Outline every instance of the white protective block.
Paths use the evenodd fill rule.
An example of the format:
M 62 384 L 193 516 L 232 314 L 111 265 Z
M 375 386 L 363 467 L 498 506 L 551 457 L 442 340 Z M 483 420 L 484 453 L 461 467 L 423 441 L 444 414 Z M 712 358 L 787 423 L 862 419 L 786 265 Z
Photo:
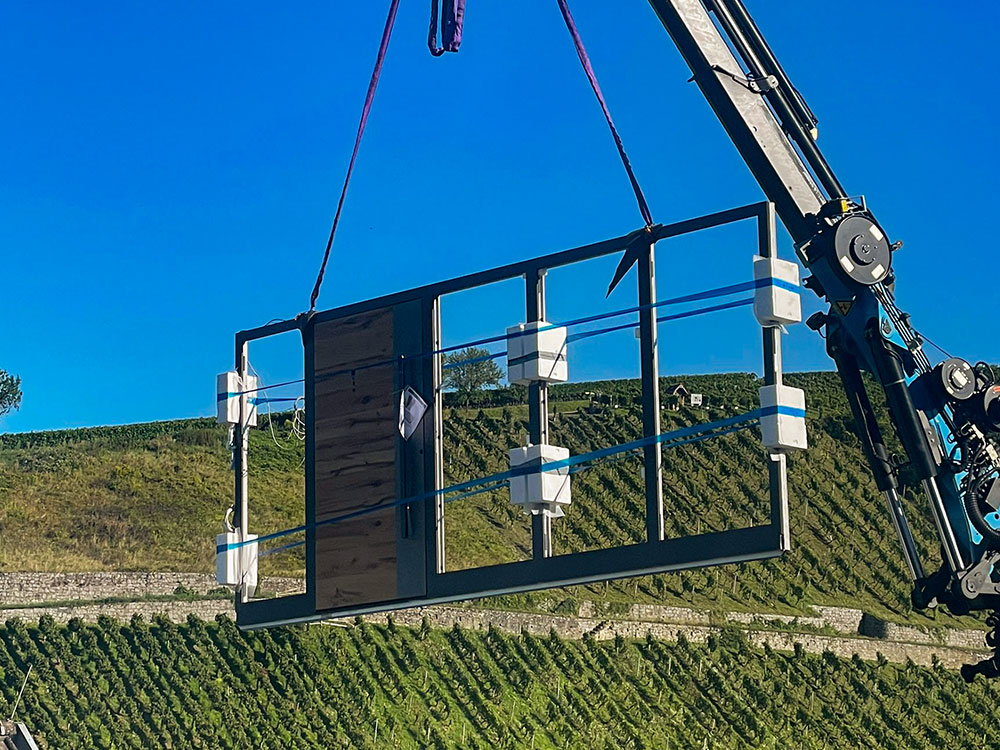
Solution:
M 762 327 L 772 327 L 801 322 L 802 318 L 800 294 L 773 284 L 756 288 L 754 299 L 754 313 Z M 799 266 L 794 262 L 779 259 L 754 256 L 753 269 L 755 281 L 776 279 L 799 288 Z
M 249 375 L 245 376 L 246 387 L 242 385 L 239 375 L 233 371 L 218 374 L 216 391 L 217 403 L 217 421 L 221 424 L 235 425 L 239 423 L 240 401 L 240 393 L 246 391 L 252 391 L 247 393 L 248 411 L 246 425 L 253 427 L 257 425 L 257 410 L 253 403 L 258 396 L 258 380 L 255 376 Z
M 250 544 L 230 549 L 230 545 L 238 544 L 240 540 L 240 534 L 236 532 L 230 532 L 217 535 L 216 539 L 217 553 L 217 581 L 220 585 L 229 586 L 237 586 L 244 583 L 251 593 L 256 588 L 257 580 L 258 544 Z M 247 536 L 248 541 L 257 539 L 257 535 L 252 534 Z
M 801 389 L 780 385 L 764 386 L 759 390 L 761 410 L 762 414 L 760 418 L 763 445 L 769 450 L 779 453 L 795 449 L 804 449 L 808 447 L 805 417 L 805 392 Z
M 521 324 L 507 329 L 507 345 L 508 381 L 513 384 L 527 385 L 533 382 L 566 382 L 568 378 L 568 367 L 566 355 L 566 341 L 567 333 L 565 327 L 551 327 L 547 321 L 538 321 L 527 324 Z
M 571 479 L 568 465 L 550 470 L 510 477 L 510 489 L 511 503 L 520 506 L 533 514 L 541 513 L 555 517 L 563 515 L 562 508 L 571 504 Z M 534 445 L 514 449 L 509 452 L 511 469 L 528 466 L 540 466 L 548 463 L 568 459 L 570 454 L 568 449 L 549 445 Z

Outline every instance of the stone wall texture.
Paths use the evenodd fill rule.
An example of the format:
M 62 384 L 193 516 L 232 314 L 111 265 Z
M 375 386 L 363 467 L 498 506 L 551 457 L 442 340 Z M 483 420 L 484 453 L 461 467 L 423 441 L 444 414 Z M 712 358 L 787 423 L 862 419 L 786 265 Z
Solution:
M 107 572 L 99 573 L 0 573 L 0 604 L 5 605 L 27 604 L 50 601 L 89 600 L 117 597 L 141 598 L 145 596 L 172 594 L 179 586 L 203 594 L 218 586 L 213 576 L 187 573 L 156 573 Z
M 175 622 L 180 623 L 186 620 L 190 613 L 204 620 L 211 620 L 221 613 L 234 618 L 234 609 L 231 601 L 223 599 L 165 602 L 133 602 L 93 605 L 19 608 L 15 609 L 0 609 L 0 623 L 12 619 L 19 619 L 27 623 L 36 622 L 43 615 L 51 616 L 56 622 L 65 623 L 74 617 L 89 622 L 94 622 L 101 616 L 108 616 L 126 622 L 134 615 L 138 614 L 148 619 L 158 615 L 164 616 Z
M 734 612 L 716 613 L 690 608 L 635 603 L 613 615 L 596 614 L 605 610 L 600 604 L 581 601 L 577 617 L 457 606 L 441 606 L 398 610 L 392 613 L 364 616 L 368 621 L 385 623 L 390 616 L 400 625 L 419 626 L 425 617 L 431 626 L 441 628 L 462 627 L 479 631 L 491 627 L 509 633 L 527 632 L 543 636 L 555 631 L 560 637 L 578 639 L 588 635 L 598 640 L 653 637 L 673 641 L 682 635 L 694 643 L 704 642 L 724 625 L 741 628 L 753 644 L 791 652 L 797 644 L 808 652 L 831 652 L 841 657 L 874 660 L 880 655 L 891 661 L 930 665 L 936 659 L 949 668 L 986 658 L 982 631 L 937 628 L 928 630 L 890 623 L 856 609 L 815 606 L 812 615 Z M 219 587 L 213 576 L 200 574 L 114 572 L 106 573 L 0 573 L 0 622 L 15 618 L 29 623 L 46 614 L 63 623 L 75 617 L 90 622 L 103 615 L 126 621 L 136 614 L 149 618 L 160 615 L 181 623 L 191 614 L 208 621 L 219 615 L 234 616 L 232 601 L 225 599 L 150 601 L 143 597 L 172 595 L 179 587 L 203 595 Z M 301 589 L 301 580 L 271 578 L 262 585 L 273 592 L 288 593 Z M 129 598 L 135 601 L 94 604 L 95 599 Z M 330 621 L 329 625 L 352 626 L 354 618 Z M 22 606 L 57 601 L 59 606 Z M 78 600 L 80 604 L 61 604 Z
M 0 573 L 0 606 L 31 604 L 43 602 L 121 598 L 139 599 L 148 596 L 171 595 L 180 587 L 199 594 L 204 594 L 219 587 L 214 576 L 188 573 L 118 572 L 98 572 L 94 573 Z M 301 585 L 298 579 L 270 578 L 261 584 L 272 591 L 285 592 Z
M 401 610 L 389 614 L 365 615 L 365 621 L 385 623 L 390 615 L 397 624 L 418 627 L 425 617 L 432 627 L 447 628 L 455 626 L 476 630 L 484 630 L 490 627 L 509 633 L 527 632 L 542 637 L 554 631 L 561 637 L 579 639 L 588 634 L 598 640 L 609 640 L 620 636 L 627 639 L 641 639 L 650 635 L 659 640 L 676 641 L 681 634 L 693 643 L 704 643 L 710 635 L 719 633 L 722 629 L 716 626 L 616 619 L 604 620 L 525 613 L 439 606 Z M 978 650 L 942 645 L 915 644 L 878 639 L 750 629 L 745 629 L 749 641 L 760 648 L 766 645 L 775 650 L 792 652 L 797 644 L 810 653 L 831 652 L 842 658 L 851 658 L 856 654 L 862 659 L 876 661 L 880 655 L 889 661 L 901 663 L 911 660 L 918 665 L 931 666 L 937 659 L 944 667 L 956 669 L 963 664 L 988 658 L 989 654 L 983 650 L 982 634 L 979 632 Z M 343 620 L 330 623 L 348 627 L 354 620 Z

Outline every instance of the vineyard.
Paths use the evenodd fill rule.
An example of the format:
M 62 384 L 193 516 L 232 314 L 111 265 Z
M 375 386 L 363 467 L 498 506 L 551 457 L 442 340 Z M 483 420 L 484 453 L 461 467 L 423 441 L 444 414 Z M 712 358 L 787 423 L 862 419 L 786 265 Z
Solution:
M 185 626 L 136 618 L 127 625 L 106 618 L 95 625 L 58 626 L 43 618 L 36 627 L 10 620 L 0 631 L 0 701 L 9 706 L 28 664 L 35 666 L 18 715 L 52 750 L 150 748 L 586 748 L 837 748 L 842 747 L 991 748 L 1000 714 L 995 683 L 964 684 L 956 673 L 941 669 L 841 659 L 830 654 L 782 653 L 750 648 L 738 632 L 724 632 L 701 647 L 685 642 L 568 640 L 477 631 L 361 625 L 346 629 L 317 626 L 243 634 L 226 617 L 209 624 L 192 618 Z
M 742 632 L 724 628 L 704 645 L 647 640 L 575 640 L 466 630 L 359 623 L 350 628 L 318 626 L 241 634 L 228 618 L 175 625 L 164 619 L 60 624 L 45 616 L 35 625 L 13 620 L 0 629 L 0 708 L 11 704 L 29 664 L 34 668 L 18 714 L 49 748 L 477 748 L 684 748 L 991 747 L 999 713 L 995 683 L 964 684 L 953 671 L 822 654 L 779 653 L 750 646 Z M 167 570 L 205 572 L 211 568 L 212 542 L 232 490 L 225 431 L 208 419 L 0 437 L 0 534 L 20 544 L 0 547 L 0 570 Z M 595 601 L 609 613 L 625 602 L 671 603 L 720 610 L 801 613 L 811 604 L 849 605 L 892 620 L 921 624 L 976 626 L 976 620 L 912 612 L 895 537 L 863 464 L 838 383 L 831 373 L 788 376 L 809 394 L 810 451 L 790 459 L 793 552 L 778 560 L 487 600 L 495 608 L 552 610 L 572 615 L 579 600 Z M 754 429 L 664 451 L 665 520 L 670 536 L 767 522 L 762 452 Z M 556 554 L 629 543 L 642 537 L 642 474 L 636 457 L 626 457 L 576 474 L 573 507 L 555 526 Z M 523 392 L 501 388 L 464 407 L 449 403 L 445 416 L 446 482 L 456 482 L 506 469 L 506 448 L 523 442 L 527 424 Z M 551 440 L 577 454 L 636 438 L 642 429 L 635 381 L 608 381 L 552 389 Z M 446 504 L 446 548 L 450 567 L 524 558 L 530 549 L 527 519 L 512 510 L 503 491 Z M 289 440 L 286 414 L 251 434 L 253 521 L 260 532 L 298 524 L 302 513 L 301 445 Z M 758 383 L 752 375 L 685 377 L 686 386 L 710 395 L 708 408 L 663 411 L 664 431 L 752 410 Z M 920 497 L 906 496 L 922 552 L 932 559 L 936 545 Z M 269 573 L 296 573 L 303 560 L 295 554 L 268 558 Z
M 214 537 L 232 492 L 225 431 L 210 420 L 186 420 L 0 437 L 0 533 L 21 543 L 0 548 L 0 570 L 164 570 L 208 572 L 212 565 Z M 906 576 L 891 525 L 866 471 L 836 376 L 829 372 L 788 376 L 807 391 L 811 450 L 790 460 L 793 551 L 781 560 L 610 583 L 555 595 L 562 598 L 677 603 L 713 608 L 799 612 L 811 603 L 856 606 L 888 619 L 929 624 L 928 616 L 910 611 Z M 766 523 L 764 459 L 753 430 L 693 445 L 664 450 L 665 519 L 668 536 Z M 642 537 L 642 480 L 638 459 L 602 464 L 574 477 L 574 503 L 566 518 L 554 524 L 556 553 L 626 544 Z M 445 409 L 446 482 L 454 482 L 506 469 L 508 447 L 524 443 L 527 413 L 517 388 L 482 393 L 483 403 Z M 641 433 L 636 381 L 605 381 L 555 387 L 552 396 L 552 440 L 576 454 L 633 439 Z M 530 550 L 528 520 L 511 509 L 504 491 L 447 504 L 445 519 L 447 560 L 450 568 L 519 559 Z M 263 533 L 299 524 L 303 518 L 301 444 L 288 440 L 286 415 L 273 418 L 275 440 L 267 423 L 251 433 L 253 530 Z M 708 394 L 711 409 L 664 411 L 664 430 L 752 410 L 759 382 L 749 374 L 684 377 L 687 387 Z M 922 553 L 932 560 L 937 552 L 922 498 L 911 493 L 906 498 Z M 266 574 L 296 574 L 302 567 L 301 553 L 268 557 Z M 612 397 L 618 406 L 591 413 L 585 400 L 595 393 Z M 540 596 L 504 597 L 501 606 L 532 608 Z
M 789 465 L 793 551 L 782 559 L 586 587 L 584 598 L 608 598 L 626 601 L 691 603 L 708 608 L 800 611 L 805 604 L 857 605 L 891 619 L 928 620 L 910 609 L 907 575 L 890 522 L 869 477 L 847 415 L 847 405 L 833 375 L 819 373 L 788 377 L 789 384 L 805 387 L 809 396 L 809 453 L 792 455 Z M 693 445 L 664 449 L 664 494 L 667 537 L 768 523 L 767 484 L 758 432 L 751 430 Z M 572 510 L 554 525 L 556 554 L 637 542 L 644 538 L 643 478 L 639 459 L 597 467 L 574 478 Z M 502 491 L 445 506 L 445 524 L 449 566 L 503 562 L 530 557 L 530 525 L 510 507 Z M 455 410 L 445 416 L 447 484 L 506 469 L 506 446 L 522 443 L 526 432 L 526 410 L 509 406 L 470 412 Z M 640 411 L 624 408 L 595 414 L 555 412 L 551 423 L 552 441 L 578 454 L 641 436 Z M 723 394 L 728 409 L 664 411 L 663 430 L 752 410 L 757 384 L 751 376 L 718 376 L 686 379 L 707 392 Z M 933 528 L 918 493 L 905 495 L 922 555 L 930 561 L 938 556 Z M 638 393 L 635 383 L 614 383 L 622 401 Z M 536 598 L 504 597 L 506 607 Z

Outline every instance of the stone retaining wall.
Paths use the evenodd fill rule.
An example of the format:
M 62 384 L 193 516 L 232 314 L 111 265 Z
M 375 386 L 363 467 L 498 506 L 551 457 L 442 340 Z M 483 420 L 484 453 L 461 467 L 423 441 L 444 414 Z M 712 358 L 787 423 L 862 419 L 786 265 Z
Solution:
M 855 654 L 874 661 L 879 653 L 891 661 L 931 665 L 935 653 L 943 665 L 952 667 L 985 657 L 982 631 L 937 628 L 928 630 L 889 623 L 856 609 L 816 606 L 810 616 L 736 612 L 716 613 L 691 608 L 633 603 L 615 615 L 598 614 L 606 609 L 599 604 L 584 601 L 576 617 L 486 609 L 477 607 L 428 607 L 395 611 L 391 616 L 400 624 L 416 626 L 426 617 L 431 626 L 445 628 L 457 625 L 478 631 L 492 626 L 504 632 L 545 635 L 554 630 L 560 637 L 578 639 L 587 634 L 597 639 L 654 637 L 674 641 L 682 634 L 693 642 L 703 642 L 713 633 L 719 633 L 719 621 L 742 628 L 753 644 L 791 651 L 797 642 L 808 652 L 830 651 L 847 659 Z M 213 576 L 200 574 L 111 572 L 66 574 L 0 573 L 0 605 L 31 604 L 47 601 L 90 601 L 109 598 L 140 598 L 173 594 L 179 586 L 202 595 L 218 587 Z M 104 615 L 127 621 L 136 613 L 149 618 L 160 614 L 181 623 L 191 614 L 208 621 L 221 614 L 234 616 L 232 601 L 225 599 L 173 601 L 136 601 L 111 604 L 0 609 L 0 622 L 14 618 L 33 623 L 46 614 L 63 623 L 75 617 L 91 622 Z M 267 589 L 281 593 L 301 589 L 301 580 L 270 578 L 263 584 Z M 776 625 L 794 629 L 798 626 L 835 631 L 843 636 L 769 630 Z M 388 614 L 365 616 L 368 621 L 386 622 Z M 330 624 L 348 625 L 354 620 L 340 620 Z
M 202 595 L 219 587 L 213 575 L 186 573 L 99 572 L 95 573 L 0 573 L 0 606 L 31 604 L 49 601 L 96 600 L 116 597 L 138 599 L 149 596 L 173 594 L 179 586 Z M 269 578 L 262 584 L 270 590 L 282 593 L 303 585 L 297 579 Z
M 435 628 L 449 628 L 455 625 L 474 630 L 484 630 L 492 627 L 503 632 L 516 634 L 522 631 L 544 637 L 554 630 L 560 637 L 578 639 L 588 634 L 598 640 L 609 640 L 620 636 L 627 639 L 642 639 L 650 635 L 659 640 L 676 641 L 681 634 L 693 643 L 704 643 L 710 635 L 720 633 L 722 629 L 716 626 L 628 620 L 608 620 L 438 606 L 400 610 L 389 614 L 367 615 L 362 619 L 376 623 L 385 623 L 390 615 L 397 624 L 418 627 L 424 618 Z M 905 663 L 908 659 L 919 665 L 931 666 L 936 659 L 947 668 L 956 669 L 963 664 L 988 658 L 980 639 L 977 651 L 948 646 L 905 643 L 857 637 L 832 636 L 759 630 L 746 630 L 749 641 L 757 647 L 767 646 L 779 651 L 793 651 L 798 643 L 806 652 L 819 653 L 829 651 L 842 658 L 851 658 L 856 654 L 866 660 L 875 661 L 880 654 L 890 662 Z M 338 625 L 350 625 L 353 620 L 330 621 Z
M 719 633 L 721 628 L 705 624 L 683 624 L 630 620 L 609 620 L 453 607 L 430 607 L 399 610 L 391 614 L 396 624 L 418 627 L 425 617 L 434 628 L 450 628 L 456 625 L 472 630 L 485 630 L 491 626 L 505 633 L 516 634 L 525 632 L 544 637 L 554 630 L 561 638 L 582 639 L 586 633 L 598 640 L 611 640 L 619 636 L 628 639 L 642 639 L 650 635 L 658 640 L 675 641 L 682 635 L 692 643 L 705 643 L 710 635 Z M 956 668 L 965 663 L 987 658 L 987 653 L 949 646 L 906 643 L 858 637 L 854 638 L 750 629 L 746 631 L 749 641 L 757 647 L 768 646 L 775 650 L 792 651 L 797 643 L 810 654 L 829 651 L 843 658 L 851 658 L 855 653 L 865 660 L 876 660 L 880 654 L 890 661 L 901 663 L 909 659 L 918 665 L 930 666 L 936 658 L 947 668 Z M 177 602 L 139 602 L 73 607 L 43 607 L 0 610 L 0 622 L 16 617 L 29 624 L 45 614 L 64 624 L 74 617 L 93 622 L 102 614 L 126 622 L 136 613 L 149 619 L 159 614 L 181 624 L 191 613 L 204 620 L 212 620 L 218 615 L 234 616 L 232 604 L 227 599 Z M 387 622 L 389 614 L 364 615 L 366 621 L 382 624 Z M 351 626 L 353 618 L 329 621 L 330 625 Z
M 160 614 L 177 623 L 184 622 L 190 613 L 204 620 L 213 620 L 219 613 L 234 617 L 234 609 L 231 601 L 222 599 L 207 600 L 159 602 L 144 601 L 94 605 L 20 608 L 16 609 L 0 609 L 0 624 L 10 619 L 19 619 L 26 623 L 36 623 L 41 616 L 46 615 L 53 617 L 58 623 L 65 623 L 74 617 L 89 622 L 94 622 L 102 615 L 112 617 L 127 623 L 133 615 L 139 614 L 148 619 Z
M 858 635 L 864 617 L 871 617 L 856 609 L 817 606 L 812 608 L 817 614 L 813 616 L 787 615 L 764 613 L 727 612 L 724 616 L 727 621 L 735 624 L 754 625 L 779 625 L 798 626 L 820 629 L 830 629 L 840 633 Z
M 942 645 L 957 648 L 982 648 L 984 633 L 979 631 L 939 628 L 928 630 L 890 623 L 866 614 L 863 618 L 858 630 L 861 635 L 871 638 L 899 641 L 917 644 Z
M 643 604 L 632 604 L 629 608 L 627 618 L 637 620 L 697 624 L 710 625 L 710 615 L 707 611 L 671 606 Z M 580 615 L 584 614 L 582 605 Z M 593 606 L 589 610 L 593 613 Z

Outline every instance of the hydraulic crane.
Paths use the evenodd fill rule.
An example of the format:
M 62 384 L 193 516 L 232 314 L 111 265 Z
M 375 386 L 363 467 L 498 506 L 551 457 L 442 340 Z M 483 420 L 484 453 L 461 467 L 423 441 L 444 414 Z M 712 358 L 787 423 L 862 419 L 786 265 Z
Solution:
M 923 340 L 909 318 L 895 303 L 892 255 L 902 244 L 891 240 L 862 198 L 850 198 L 818 147 L 815 116 L 791 82 L 741 0 L 649 0 L 653 8 L 689 66 L 698 85 L 792 237 L 799 258 L 811 274 L 804 284 L 831 305 L 828 312 L 814 314 L 807 325 L 825 333 L 828 353 L 836 364 L 876 486 L 883 494 L 912 579 L 914 606 L 921 609 L 941 605 L 956 614 L 989 609 L 987 642 L 996 652 L 991 659 L 963 669 L 964 678 L 1000 676 L 1000 454 L 996 445 L 1000 426 L 1000 385 L 989 366 L 952 358 L 932 366 L 922 347 Z M 899 494 L 903 483 L 921 484 L 941 543 L 943 565 L 935 572 L 925 572 Z M 883 389 L 889 414 L 905 456 L 889 452 L 861 373 L 870 373 Z

